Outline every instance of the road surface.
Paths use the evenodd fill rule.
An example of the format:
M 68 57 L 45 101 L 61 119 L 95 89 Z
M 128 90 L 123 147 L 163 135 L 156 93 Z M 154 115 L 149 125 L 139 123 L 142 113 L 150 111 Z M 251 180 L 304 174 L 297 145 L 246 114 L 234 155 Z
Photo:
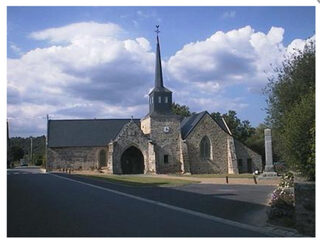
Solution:
M 239 224 L 217 219 L 211 215 L 206 216 L 203 210 L 191 209 L 179 205 L 180 201 L 175 202 L 172 196 L 175 192 L 178 197 L 187 192 L 167 188 L 163 190 L 155 188 L 142 189 L 111 184 L 101 181 L 97 181 L 65 175 L 41 173 L 38 169 L 11 169 L 7 173 L 7 237 L 84 237 L 208 237 L 265 237 L 266 233 Z M 149 191 L 158 191 L 156 196 L 153 192 Z M 191 202 L 186 201 L 187 205 Z

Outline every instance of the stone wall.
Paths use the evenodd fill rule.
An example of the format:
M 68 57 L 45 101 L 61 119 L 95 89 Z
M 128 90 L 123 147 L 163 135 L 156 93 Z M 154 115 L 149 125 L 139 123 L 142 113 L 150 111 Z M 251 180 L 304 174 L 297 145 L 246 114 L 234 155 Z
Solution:
M 189 158 L 188 149 L 186 141 L 181 139 L 180 142 L 180 155 L 181 169 L 182 173 L 190 173 L 190 165 Z
M 172 115 L 159 115 L 157 116 L 151 117 L 151 129 L 150 138 L 155 145 L 156 165 L 156 173 L 181 173 L 180 150 L 180 142 L 181 138 L 180 131 L 180 116 Z M 164 156 L 168 154 L 168 161 L 166 164 L 164 161 Z M 164 127 L 169 127 L 168 132 L 164 132 Z
M 85 170 L 96 169 L 99 167 L 98 158 L 99 160 L 99 153 L 103 148 L 107 153 L 107 147 L 64 147 L 60 148 L 48 148 L 48 161 L 47 168 L 49 171 L 70 168 L 77 170 L 81 170 L 81 169 Z
M 251 159 L 252 161 L 252 172 L 257 169 L 260 171 L 262 171 L 262 160 L 261 155 L 260 155 L 249 148 L 240 142 L 236 140 L 234 140 L 235 142 L 236 153 L 238 161 L 238 165 L 239 173 L 247 173 L 248 171 L 248 159 Z M 242 161 L 242 166 L 239 165 L 239 160 L 241 159 Z
M 227 145 L 228 169 L 228 174 L 239 174 L 238 166 L 237 161 L 236 151 L 235 150 L 234 139 L 230 134 L 227 138 Z
M 188 150 L 189 161 L 190 167 L 190 172 L 194 174 L 204 173 L 208 173 L 219 174 L 228 172 L 227 141 L 228 134 L 222 130 L 214 120 L 207 114 L 199 121 L 199 122 L 195 128 L 191 132 L 186 139 Z M 203 160 L 200 156 L 200 142 L 205 135 L 209 138 L 211 145 L 211 159 Z
M 315 236 L 315 183 L 309 182 L 296 182 L 294 187 L 295 197 L 295 206 L 296 228 L 300 233 L 311 236 Z
M 145 134 L 150 134 L 151 130 L 151 120 L 150 116 L 148 116 L 140 120 L 141 128 L 142 132 Z

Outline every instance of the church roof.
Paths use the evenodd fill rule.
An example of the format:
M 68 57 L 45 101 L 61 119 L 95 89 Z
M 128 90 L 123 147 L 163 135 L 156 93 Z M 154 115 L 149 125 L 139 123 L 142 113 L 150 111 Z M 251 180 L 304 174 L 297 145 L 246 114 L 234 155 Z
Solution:
M 106 146 L 111 140 L 115 138 L 122 128 L 126 123 L 130 122 L 131 119 L 81 119 L 79 120 L 48 120 L 48 147 L 79 147 Z M 140 119 L 134 119 L 132 120 L 140 126 Z
M 201 119 L 204 115 L 205 115 L 206 111 L 202 111 L 204 112 L 194 114 L 190 116 L 183 119 L 180 126 L 181 127 L 181 131 L 182 139 L 185 139 L 188 135 Z
M 205 115 L 206 114 L 208 114 L 219 126 L 222 130 L 229 134 L 230 134 L 227 127 L 226 126 L 222 119 L 213 119 L 209 114 L 207 111 L 202 111 L 204 112 L 196 113 L 183 119 L 180 126 L 181 126 L 181 131 L 182 139 L 184 139 L 190 134 L 193 129 Z

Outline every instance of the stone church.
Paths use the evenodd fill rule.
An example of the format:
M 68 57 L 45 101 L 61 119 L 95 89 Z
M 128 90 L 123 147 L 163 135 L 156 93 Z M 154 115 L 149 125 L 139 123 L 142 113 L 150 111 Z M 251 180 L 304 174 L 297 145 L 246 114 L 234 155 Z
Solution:
M 70 168 L 77 170 L 92 170 L 99 169 L 106 173 L 117 174 L 138 174 L 149 173 L 153 174 L 176 173 L 186 173 L 197 174 L 206 173 L 219 174 L 250 173 L 257 169 L 262 170 L 262 157 L 234 138 L 227 125 L 223 119 L 215 120 L 205 111 L 198 113 L 186 118 L 176 115 L 171 111 L 172 101 L 172 92 L 164 86 L 162 73 L 159 38 L 157 34 L 155 81 L 155 86 L 149 94 L 149 113 L 141 119 L 91 119 L 69 120 L 48 120 L 47 129 L 47 167 L 48 171 Z

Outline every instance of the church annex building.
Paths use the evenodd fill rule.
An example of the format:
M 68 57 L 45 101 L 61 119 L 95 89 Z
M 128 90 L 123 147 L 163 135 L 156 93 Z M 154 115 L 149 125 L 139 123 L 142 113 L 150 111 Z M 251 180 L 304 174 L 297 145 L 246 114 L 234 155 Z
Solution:
M 155 86 L 149 94 L 149 113 L 141 119 L 97 119 L 63 120 L 48 120 L 47 131 L 47 171 L 69 168 L 76 170 L 89 170 L 100 169 L 104 172 L 112 174 L 144 174 L 185 173 L 198 174 L 202 173 L 225 174 L 250 173 L 257 169 L 262 170 L 262 157 L 234 138 L 227 125 L 223 119 L 215 120 L 205 111 L 198 113 L 186 118 L 173 114 L 171 110 L 172 100 L 172 92 L 165 87 L 163 83 L 159 39 L 157 35 L 155 79 Z

